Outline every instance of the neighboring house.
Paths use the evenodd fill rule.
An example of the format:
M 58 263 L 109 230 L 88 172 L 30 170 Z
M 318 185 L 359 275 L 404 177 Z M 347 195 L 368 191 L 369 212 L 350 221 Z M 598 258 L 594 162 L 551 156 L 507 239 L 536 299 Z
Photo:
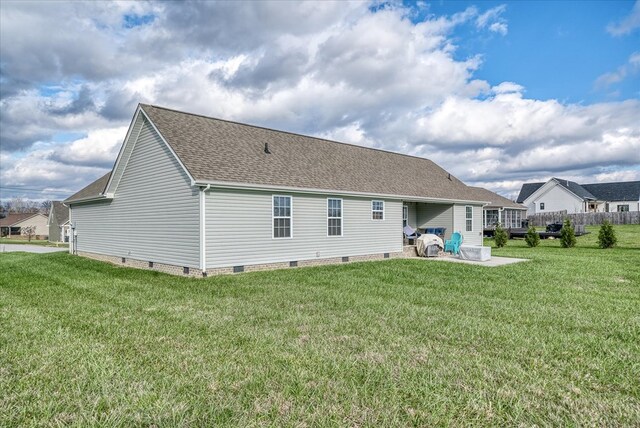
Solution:
M 523 222 L 527 217 L 527 208 L 524 206 L 486 189 L 479 187 L 471 187 L 477 191 L 478 198 L 488 202 L 483 209 L 483 227 L 486 229 L 494 228 L 499 223 L 506 228 L 523 228 Z
M 38 213 L 10 213 L 4 218 L 0 219 L 0 232 L 2 237 L 12 237 L 24 235 L 25 227 L 35 227 L 34 236 L 48 236 L 47 218 L 45 215 Z
M 73 238 L 70 252 L 91 257 L 182 273 L 199 274 L 249 270 L 270 267 L 292 266 L 398 256 L 403 254 L 403 222 L 419 227 L 447 227 L 446 237 L 460 230 L 466 243 L 482 245 L 482 201 L 472 189 L 429 160 L 395 153 L 180 112 L 150 105 L 139 104 L 112 171 L 64 201 L 69 207 Z
M 640 181 L 585 184 L 581 185 L 571 181 L 552 177 L 547 183 L 525 183 L 522 187 L 517 202 L 526 206 L 528 210 L 528 215 L 539 213 L 559 211 L 565 210 L 570 213 L 640 211 Z
M 52 201 L 51 209 L 49 215 L 48 221 L 49 233 L 49 242 L 69 242 L 70 233 L 69 218 L 69 208 L 60 201 Z

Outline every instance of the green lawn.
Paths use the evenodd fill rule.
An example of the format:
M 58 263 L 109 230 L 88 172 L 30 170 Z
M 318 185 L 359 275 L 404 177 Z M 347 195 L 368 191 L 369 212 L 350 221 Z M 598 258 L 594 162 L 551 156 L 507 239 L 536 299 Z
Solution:
M 596 232 L 578 239 L 578 248 L 561 249 L 558 241 L 545 241 L 536 249 L 526 248 L 523 241 L 510 241 L 506 248 L 494 250 L 494 254 L 530 258 L 529 262 L 495 268 L 418 260 L 395 260 L 245 274 L 197 280 L 117 267 L 61 253 L 45 254 L 7 253 L 0 256 L 0 426 L 63 425 L 88 426 L 432 426 L 436 425 L 563 426 L 637 426 L 640 422 L 640 226 L 622 226 L 617 229 L 621 246 L 611 250 L 596 249 Z

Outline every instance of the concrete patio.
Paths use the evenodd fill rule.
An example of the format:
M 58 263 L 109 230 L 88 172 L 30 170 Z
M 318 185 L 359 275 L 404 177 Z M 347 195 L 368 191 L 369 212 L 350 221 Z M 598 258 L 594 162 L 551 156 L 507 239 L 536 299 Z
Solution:
M 490 267 L 496 267 L 529 261 L 529 259 L 514 258 L 506 257 L 502 257 L 492 256 L 490 260 L 486 261 L 478 261 L 464 260 L 452 255 L 444 255 L 446 256 L 432 257 L 419 257 L 422 259 L 428 261 L 441 261 L 459 263 L 469 264 Z

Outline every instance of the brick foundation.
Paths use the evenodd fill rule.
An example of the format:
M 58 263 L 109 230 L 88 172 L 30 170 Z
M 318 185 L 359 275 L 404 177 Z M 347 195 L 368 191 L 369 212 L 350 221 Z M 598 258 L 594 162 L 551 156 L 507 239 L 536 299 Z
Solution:
M 83 252 L 79 251 L 77 254 L 81 256 L 97 260 L 108 262 L 116 265 L 148 270 L 158 271 L 170 274 L 182 276 L 203 277 L 201 269 L 189 267 L 189 273 L 185 275 L 183 266 L 179 266 L 155 262 L 153 262 L 151 268 L 149 261 L 144 261 L 133 259 L 87 252 Z
M 404 257 L 410 258 L 411 257 L 418 257 L 417 248 L 415 245 L 405 245 L 403 248 L 403 253 Z
M 155 262 L 137 260 L 133 259 L 87 252 L 78 252 L 78 255 L 96 260 L 108 262 L 116 265 L 148 270 L 152 270 L 180 276 L 200 277 L 229 274 L 234 274 L 234 266 L 207 269 L 205 276 L 200 269 L 190 267 L 188 275 L 184 273 L 184 267 Z M 405 247 L 404 252 L 394 252 L 355 256 L 349 256 L 347 261 L 343 261 L 343 257 L 323 258 L 308 260 L 301 260 L 296 263 L 287 262 L 247 265 L 243 266 L 242 272 L 251 272 L 272 270 L 325 265 L 381 260 L 395 258 L 414 257 Z M 415 246 L 413 250 L 415 255 Z

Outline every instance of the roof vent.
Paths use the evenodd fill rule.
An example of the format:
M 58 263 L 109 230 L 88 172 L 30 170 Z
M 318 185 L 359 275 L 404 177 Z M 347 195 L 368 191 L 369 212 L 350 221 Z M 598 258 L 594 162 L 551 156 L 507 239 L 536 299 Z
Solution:
M 448 173 L 447 177 L 450 181 L 451 179 L 451 175 L 452 174 Z
M 265 143 L 264 149 L 264 153 L 267 154 L 271 154 L 270 150 L 269 149 L 268 143 Z

